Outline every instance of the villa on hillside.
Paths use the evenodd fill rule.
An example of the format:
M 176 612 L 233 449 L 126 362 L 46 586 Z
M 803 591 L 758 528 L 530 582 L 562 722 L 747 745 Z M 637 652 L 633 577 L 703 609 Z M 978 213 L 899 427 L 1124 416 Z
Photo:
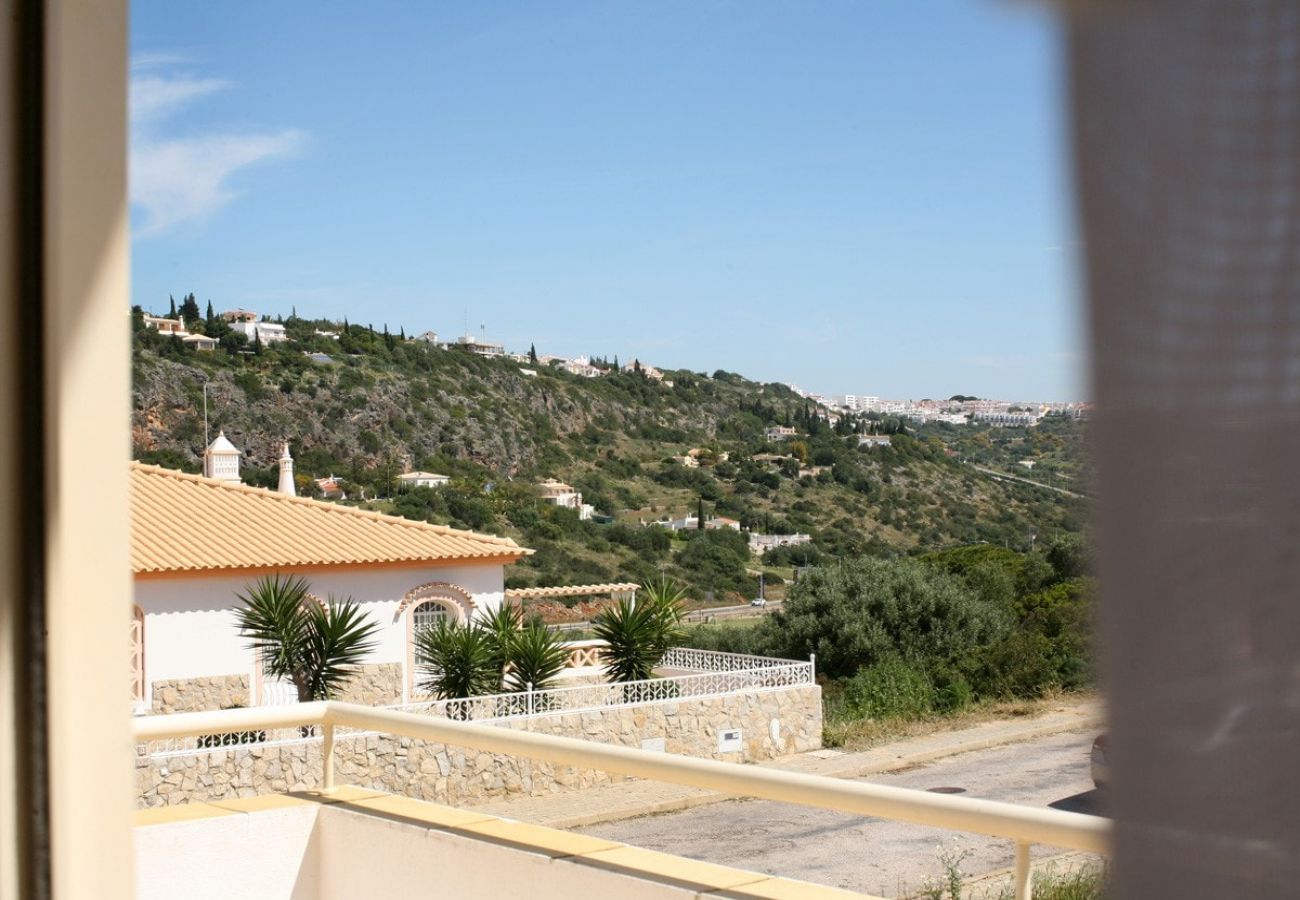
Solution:
M 307 578 L 314 598 L 354 598 L 368 617 L 383 624 L 379 640 L 350 686 L 345 699 L 375 704 L 407 702 L 417 694 L 413 644 L 416 629 L 443 618 L 463 621 L 499 606 L 504 600 L 504 566 L 532 552 L 507 539 L 424 523 L 290 495 L 293 467 L 286 448 L 281 460 L 283 493 L 249 487 L 238 482 L 238 450 L 221 434 L 207 453 L 207 469 L 222 478 L 204 477 L 137 463 L 131 463 L 131 556 L 136 603 L 131 630 L 131 695 L 137 711 L 171 712 L 273 704 L 297 700 L 292 687 L 267 678 L 236 626 L 237 595 L 260 577 L 276 573 Z
M 594 506 L 583 503 L 582 494 L 572 486 L 549 477 L 538 484 L 538 488 L 542 500 L 557 506 L 576 510 L 582 520 L 590 519 L 594 511 Z
M 767 441 L 782 441 L 794 438 L 797 434 L 796 428 L 785 426 L 770 426 L 765 431 L 764 435 Z
M 406 488 L 417 487 L 426 487 L 435 488 L 447 485 L 451 481 L 450 476 L 421 471 L 416 471 L 402 474 L 398 476 L 399 485 Z
M 185 326 L 184 321 L 179 318 L 171 318 L 155 316 L 148 314 L 143 314 L 142 320 L 145 327 L 154 330 L 163 335 L 173 335 L 183 338 L 189 334 Z

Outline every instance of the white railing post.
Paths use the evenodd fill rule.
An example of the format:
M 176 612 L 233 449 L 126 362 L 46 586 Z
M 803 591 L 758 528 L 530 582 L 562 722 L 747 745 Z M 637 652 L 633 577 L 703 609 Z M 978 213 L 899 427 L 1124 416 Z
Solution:
M 1030 854 L 1031 844 L 1020 840 L 1016 844 L 1014 879 L 1014 900 L 1031 900 L 1032 892 L 1032 870 Z
M 335 787 L 335 763 L 334 759 L 335 741 L 335 727 L 331 721 L 326 720 L 322 724 L 322 791 L 331 792 Z
M 815 684 L 816 666 L 816 653 L 809 653 L 810 673 L 812 680 Z
M 526 697 L 526 705 L 527 713 L 530 717 L 534 712 L 534 688 L 533 684 L 530 680 L 526 685 L 527 694 Z

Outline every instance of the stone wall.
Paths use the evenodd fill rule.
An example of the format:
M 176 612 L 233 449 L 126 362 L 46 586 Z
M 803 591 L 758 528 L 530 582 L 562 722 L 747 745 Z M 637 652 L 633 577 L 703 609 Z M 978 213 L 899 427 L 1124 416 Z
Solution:
M 822 730 L 821 691 L 815 684 L 719 696 L 614 707 L 594 712 L 570 713 L 498 721 L 502 727 L 637 747 L 644 741 L 662 739 L 666 752 L 738 762 L 756 762 L 820 747 Z M 513 795 L 540 796 L 622 780 L 620 776 L 392 736 L 339 734 L 336 743 L 336 781 L 453 805 L 472 804 Z M 247 747 L 137 760 L 138 805 L 149 807 L 317 787 L 321 770 L 319 740 L 260 747 Z M 724 753 L 718 751 L 719 732 L 732 729 L 742 731 L 742 750 Z M 773 740 L 772 719 L 779 722 L 779 735 Z
M 251 705 L 249 675 L 226 675 L 188 679 L 160 680 L 152 683 L 152 712 L 162 714 L 209 710 L 217 710 Z
M 336 699 L 341 701 L 374 706 L 398 704 L 402 702 L 403 676 L 403 666 L 399 663 L 362 664 L 349 680 L 347 688 Z

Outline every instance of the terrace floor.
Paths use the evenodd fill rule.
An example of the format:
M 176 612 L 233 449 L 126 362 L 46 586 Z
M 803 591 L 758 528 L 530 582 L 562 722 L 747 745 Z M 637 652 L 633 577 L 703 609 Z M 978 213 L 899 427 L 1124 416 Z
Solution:
M 633 847 L 622 843 L 353 787 L 342 787 L 330 793 L 304 792 L 141 810 L 136 815 L 137 897 L 147 900 L 184 896 L 193 900 L 246 898 L 304 900 L 387 896 L 489 898 L 527 894 L 533 900 L 582 896 L 655 900 L 671 898 L 731 898 L 742 900 L 835 900 L 865 895 Z

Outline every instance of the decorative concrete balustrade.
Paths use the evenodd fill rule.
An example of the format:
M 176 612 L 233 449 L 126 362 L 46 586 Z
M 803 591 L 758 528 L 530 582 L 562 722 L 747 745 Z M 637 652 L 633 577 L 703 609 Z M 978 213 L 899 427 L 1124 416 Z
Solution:
M 815 685 L 813 663 L 676 648 L 664 657 L 660 671 L 679 673 L 644 681 L 594 684 L 384 707 L 432 718 L 480 722 L 507 728 L 711 759 L 754 762 L 814 749 L 821 746 L 822 719 L 820 689 Z M 137 759 L 139 805 L 147 807 L 317 787 L 322 737 L 296 729 L 252 729 L 191 735 L 139 745 Z M 541 795 L 609 782 L 608 772 L 559 768 L 525 759 L 466 753 L 458 749 L 340 727 L 337 731 L 337 766 L 351 783 L 438 802 L 477 803 L 512 795 Z

